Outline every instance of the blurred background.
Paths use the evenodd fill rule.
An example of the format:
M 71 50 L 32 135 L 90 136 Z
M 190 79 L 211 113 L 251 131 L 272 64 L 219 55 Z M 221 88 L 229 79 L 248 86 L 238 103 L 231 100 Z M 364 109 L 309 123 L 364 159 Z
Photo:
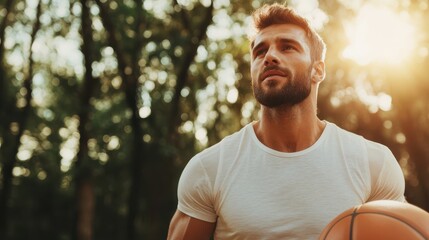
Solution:
M 177 204 L 176 187 L 182 169 L 193 155 L 257 118 L 259 108 L 252 95 L 249 72 L 249 43 L 247 39 L 251 12 L 257 7 L 275 1 L 235 0 L 0 0 L 0 239 L 131 239 L 165 239 L 169 222 Z M 285 2 L 310 19 L 327 43 L 327 76 L 319 91 L 319 116 L 342 127 L 388 146 L 394 153 L 405 174 L 407 201 L 429 211 L 429 28 L 429 0 L 292 0 Z

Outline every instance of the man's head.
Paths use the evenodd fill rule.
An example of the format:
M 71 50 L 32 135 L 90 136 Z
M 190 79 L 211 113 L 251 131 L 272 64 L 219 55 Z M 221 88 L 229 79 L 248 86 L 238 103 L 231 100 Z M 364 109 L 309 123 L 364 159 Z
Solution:
M 251 43 L 251 47 L 253 47 L 254 41 L 255 36 L 262 30 L 272 25 L 281 24 L 290 24 L 298 26 L 307 32 L 307 36 L 311 50 L 311 58 L 313 62 L 318 61 L 324 61 L 325 57 L 326 50 L 326 46 L 323 40 L 320 36 L 312 27 L 308 21 L 303 17 L 299 15 L 296 11 L 291 8 L 290 8 L 277 3 L 270 5 L 265 5 L 257 10 L 252 14 L 254 32 L 248 36 Z
M 325 45 L 319 35 L 314 31 L 306 20 L 291 9 L 278 4 L 265 5 L 253 14 L 255 33 L 251 38 L 251 70 L 252 84 L 255 96 L 259 103 L 269 108 L 276 108 L 282 106 L 294 106 L 308 99 L 312 102 L 316 101 L 318 84 L 324 79 L 325 75 L 324 65 Z

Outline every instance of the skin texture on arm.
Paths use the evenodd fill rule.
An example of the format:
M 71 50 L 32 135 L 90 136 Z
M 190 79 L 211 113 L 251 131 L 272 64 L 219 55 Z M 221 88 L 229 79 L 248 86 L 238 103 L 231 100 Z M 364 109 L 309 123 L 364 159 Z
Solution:
M 168 233 L 167 239 L 170 240 L 210 240 L 215 228 L 216 223 L 208 222 L 194 218 L 177 210 L 174 215 L 171 221 Z

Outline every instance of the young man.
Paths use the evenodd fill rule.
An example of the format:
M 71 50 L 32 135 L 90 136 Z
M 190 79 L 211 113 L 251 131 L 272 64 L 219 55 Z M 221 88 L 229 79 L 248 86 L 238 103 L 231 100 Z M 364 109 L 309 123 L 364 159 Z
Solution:
M 192 158 L 182 173 L 178 188 L 178 209 L 172 219 L 169 232 L 169 239 L 210 239 L 212 235 L 216 239 L 316 239 L 327 224 L 336 216 L 350 207 L 377 199 L 387 199 L 404 201 L 404 178 L 401 170 L 391 151 L 384 146 L 344 130 L 331 123 L 317 119 L 316 108 L 318 86 L 325 78 L 324 56 L 326 49 L 324 42 L 305 20 L 290 8 L 277 4 L 263 6 L 253 14 L 256 33 L 251 38 L 251 75 L 254 94 L 261 107 L 261 118 Z

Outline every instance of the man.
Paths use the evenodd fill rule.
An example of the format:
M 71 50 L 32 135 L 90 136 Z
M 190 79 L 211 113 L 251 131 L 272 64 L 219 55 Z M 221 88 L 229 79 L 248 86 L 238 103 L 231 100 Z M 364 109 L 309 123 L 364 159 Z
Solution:
M 377 199 L 387 199 L 404 201 L 404 178 L 401 170 L 391 151 L 384 146 L 344 130 L 329 122 L 317 119 L 316 108 L 318 86 L 325 78 L 324 56 L 326 49 L 324 42 L 305 20 L 290 8 L 277 4 L 263 6 L 253 14 L 256 33 L 251 38 L 251 75 L 254 94 L 261 107 L 261 116 L 259 120 L 248 125 L 192 158 L 182 173 L 178 188 L 178 209 L 172 219 L 169 232 L 169 239 L 218 239 L 316 239 L 327 224 L 336 216 L 350 207 Z

